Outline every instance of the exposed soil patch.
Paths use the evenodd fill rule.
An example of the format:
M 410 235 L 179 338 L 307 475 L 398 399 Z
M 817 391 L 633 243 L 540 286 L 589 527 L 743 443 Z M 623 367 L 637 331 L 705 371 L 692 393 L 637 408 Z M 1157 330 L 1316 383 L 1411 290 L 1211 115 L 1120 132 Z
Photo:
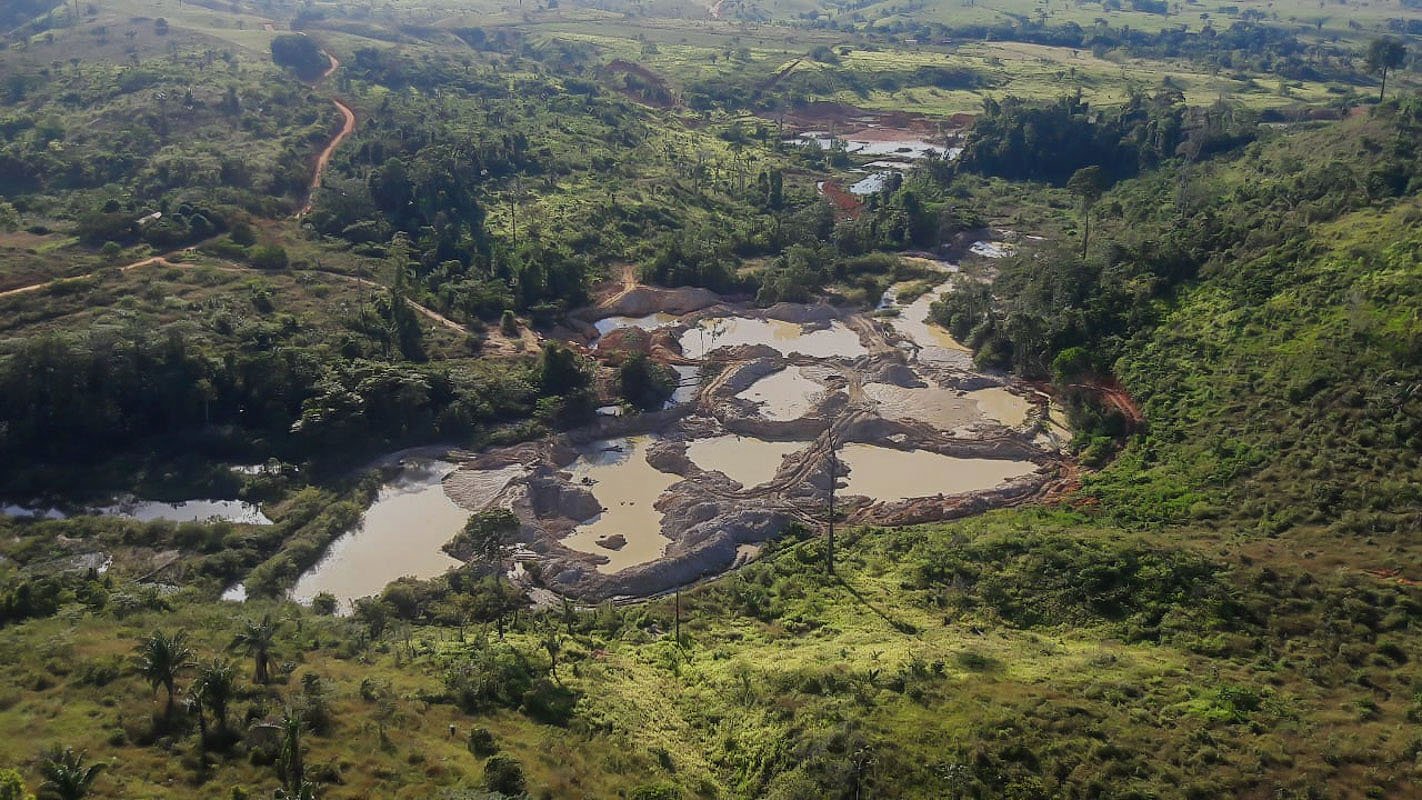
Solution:
M 864 203 L 860 197 L 843 189 L 836 180 L 827 180 L 819 184 L 819 190 L 831 203 L 837 221 L 857 218 Z

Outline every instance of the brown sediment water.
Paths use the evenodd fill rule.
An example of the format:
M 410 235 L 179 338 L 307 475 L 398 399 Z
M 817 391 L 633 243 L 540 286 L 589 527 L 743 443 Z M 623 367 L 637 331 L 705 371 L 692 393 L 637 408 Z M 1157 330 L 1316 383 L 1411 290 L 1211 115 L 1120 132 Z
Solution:
M 998 421 L 1008 428 L 1016 428 L 1025 424 L 1032 406 L 1027 398 L 999 387 L 994 387 L 968 392 L 967 396 L 980 407 L 984 416 Z
M 958 391 L 939 387 L 907 388 L 881 383 L 864 384 L 864 394 L 878 403 L 878 413 L 885 418 L 899 420 L 916 420 L 930 424 L 941 430 L 952 430 L 983 419 L 983 411 L 972 398 L 964 396 Z
M 894 328 L 906 336 L 921 348 L 940 348 L 951 351 L 970 352 L 969 348 L 957 340 L 944 328 L 930 321 L 931 305 L 951 290 L 951 280 L 921 296 L 902 308 L 898 317 L 890 321 Z
M 769 482 L 781 467 L 784 457 L 801 450 L 810 444 L 805 441 L 770 441 L 734 435 L 726 435 L 691 441 L 687 447 L 687 457 L 703 470 L 719 472 L 747 489 Z
M 1007 480 L 1028 475 L 1037 469 L 1036 465 L 1028 461 L 957 458 L 923 450 L 906 451 L 860 443 L 850 443 L 838 452 L 838 459 L 850 469 L 842 494 L 865 496 L 875 500 L 886 501 L 957 494 L 992 489 Z
M 627 316 L 614 316 L 601 319 L 593 323 L 598 335 L 602 337 L 615 330 L 625 328 L 636 328 L 649 331 L 676 324 L 679 318 L 675 315 L 664 312 L 656 312 L 651 314 L 637 317 Z
M 856 333 L 837 320 L 827 327 L 808 329 L 799 324 L 780 320 L 740 317 L 716 317 L 703 320 L 682 334 L 680 343 L 684 356 L 699 360 L 718 348 L 761 344 L 771 347 L 785 355 L 796 353 L 812 357 L 827 358 L 833 357 L 856 358 L 866 353 Z
M 787 421 L 801 418 L 813 408 L 817 399 L 825 393 L 826 389 L 806 376 L 801 367 L 787 367 L 757 380 L 749 387 L 736 395 L 736 397 L 758 403 L 761 417 L 775 421 Z
M 560 542 L 569 549 L 605 556 L 608 562 L 597 566 L 598 572 L 611 573 L 659 558 L 670 540 L 661 535 L 662 514 L 654 508 L 655 501 L 674 483 L 680 480 L 679 476 L 658 470 L 646 461 L 646 452 L 654 436 L 640 435 L 621 440 L 599 441 L 583 450 L 570 469 L 573 484 L 588 489 L 605 510 L 579 526 Z M 625 540 L 625 545 L 615 550 L 599 546 L 598 540 L 620 534 Z
M 388 583 L 402 577 L 433 578 L 463 563 L 443 552 L 441 548 L 459 532 L 470 515 L 446 496 L 441 479 L 455 467 L 443 461 L 410 459 L 397 479 L 384 485 L 359 525 L 333 542 L 319 563 L 302 575 L 290 595 L 299 602 L 308 603 L 321 592 L 333 594 L 346 609 L 355 599 L 379 594 Z

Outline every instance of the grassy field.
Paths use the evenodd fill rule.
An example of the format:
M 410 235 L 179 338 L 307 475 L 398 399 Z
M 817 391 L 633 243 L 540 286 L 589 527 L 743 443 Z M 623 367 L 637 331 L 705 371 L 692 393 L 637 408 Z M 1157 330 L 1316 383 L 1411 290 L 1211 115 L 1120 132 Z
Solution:
M 682 643 L 673 642 L 670 603 L 626 610 L 595 609 L 517 629 L 501 643 L 492 630 L 404 629 L 362 645 L 361 625 L 316 617 L 295 607 L 249 606 L 239 616 L 275 611 L 282 621 L 277 685 L 244 688 L 234 712 L 250 720 L 311 702 L 302 677 L 318 674 L 330 730 L 306 737 L 308 771 L 324 776 L 322 797 L 422 797 L 435 788 L 478 781 L 481 761 L 464 747 L 471 725 L 488 729 L 501 750 L 523 763 L 533 796 L 616 795 L 663 785 L 683 797 L 804 797 L 837 776 L 876 794 L 916 797 L 1020 791 L 1070 796 L 1102 786 L 1172 797 L 1300 792 L 1327 783 L 1337 797 L 1404 796 L 1411 741 L 1400 724 L 1414 704 L 1407 690 L 1418 651 L 1396 626 L 1416 601 L 1409 591 L 1345 573 L 1321 574 L 1271 561 L 1266 568 L 1157 541 L 1179 541 L 1181 530 L 1160 539 L 1104 529 L 1073 513 L 1006 512 L 941 528 L 854 531 L 847 536 L 836 582 L 822 578 L 818 543 L 785 546 L 761 564 L 683 597 Z M 188 629 L 200 655 L 221 654 L 234 630 L 232 607 L 178 598 L 175 612 L 71 613 L 0 633 L 7 650 L 27 654 L 6 667 L 0 719 L 15 735 L 0 744 L 0 762 L 26 764 L 40 743 L 84 746 L 111 764 L 95 796 L 177 797 L 275 786 L 271 768 L 219 756 L 208 770 L 199 771 L 188 739 L 168 752 L 145 744 L 162 700 L 121 667 L 139 638 L 154 629 Z M 543 644 L 552 634 L 559 642 L 558 682 L 578 697 L 574 719 L 564 727 L 496 708 L 470 716 L 448 704 L 441 675 L 475 653 L 511 653 L 536 674 L 550 670 Z M 1388 617 L 1353 617 L 1381 632 L 1376 646 L 1331 651 L 1327 641 L 1291 635 L 1361 613 L 1350 597 L 1367 598 Z M 1076 570 L 1104 571 L 1121 584 L 1117 611 L 1091 605 L 1071 583 Z M 1194 575 L 1195 601 L 1158 584 L 1182 569 Z M 936 577 L 947 541 L 960 577 L 945 585 Z M 1208 620 L 1231 604 L 1250 609 L 1248 623 Z M 116 678 L 99 677 L 105 664 L 119 667 Z

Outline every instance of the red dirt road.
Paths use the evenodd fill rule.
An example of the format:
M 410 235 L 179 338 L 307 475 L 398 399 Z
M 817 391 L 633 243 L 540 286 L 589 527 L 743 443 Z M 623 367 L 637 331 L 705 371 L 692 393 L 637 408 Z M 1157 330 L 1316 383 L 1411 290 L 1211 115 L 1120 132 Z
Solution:
M 323 176 L 335 151 L 354 131 L 356 124 L 356 116 L 351 108 L 339 100 L 332 98 L 333 103 L 343 115 L 343 124 L 341 129 L 322 151 L 318 157 L 312 179 L 309 186 L 306 201 L 295 217 L 303 217 L 311 211 L 316 191 L 320 188 Z M 340 67 L 340 61 L 330 53 L 325 53 L 332 64 L 317 80 L 316 84 L 324 81 Z

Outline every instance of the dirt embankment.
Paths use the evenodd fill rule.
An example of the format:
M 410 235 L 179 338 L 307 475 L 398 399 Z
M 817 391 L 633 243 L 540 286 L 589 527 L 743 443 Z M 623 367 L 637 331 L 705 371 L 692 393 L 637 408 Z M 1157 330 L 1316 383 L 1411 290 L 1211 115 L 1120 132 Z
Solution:
M 836 180 L 825 180 L 818 185 L 821 193 L 831 204 L 837 221 L 856 219 L 862 209 L 863 203 L 861 198 L 843 189 Z

